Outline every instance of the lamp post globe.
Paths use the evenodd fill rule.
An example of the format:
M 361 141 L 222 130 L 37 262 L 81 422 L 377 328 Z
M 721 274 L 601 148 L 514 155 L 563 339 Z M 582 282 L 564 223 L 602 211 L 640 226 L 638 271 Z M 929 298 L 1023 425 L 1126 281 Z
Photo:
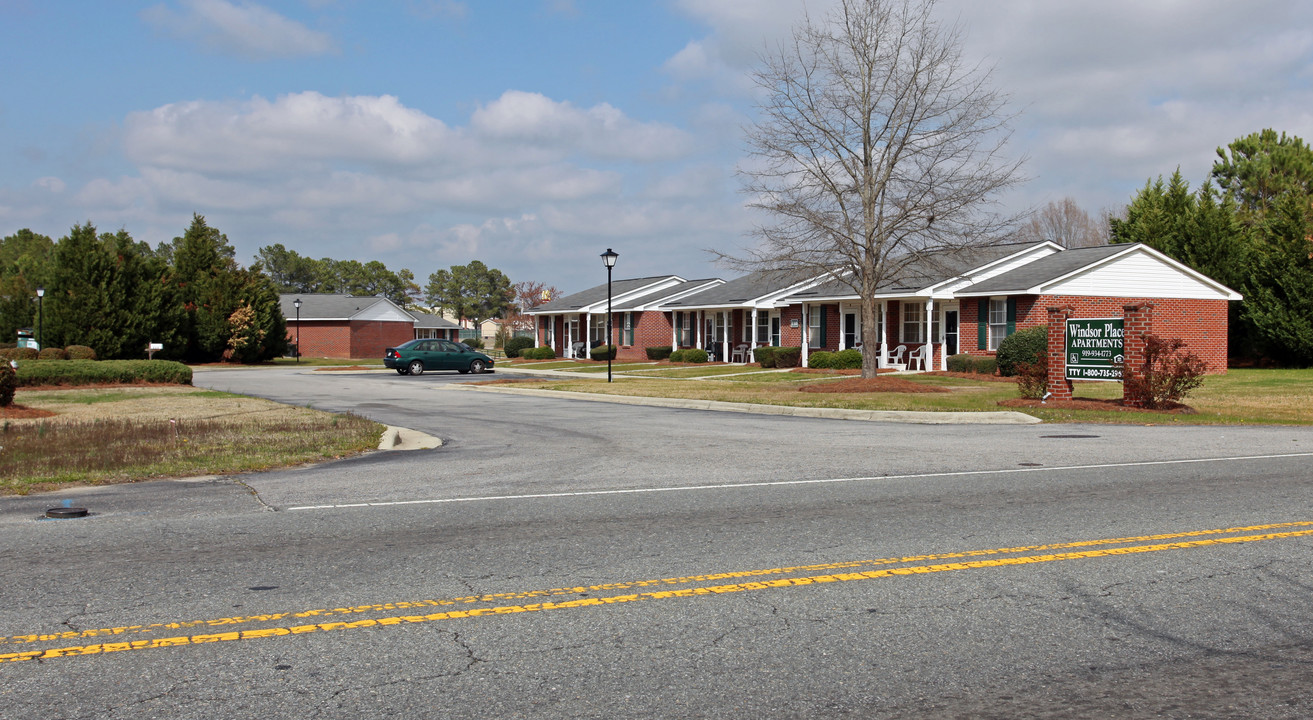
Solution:
M 619 254 L 608 248 L 601 256 L 607 269 L 608 279 L 608 300 L 606 324 L 606 334 L 605 341 L 607 348 L 608 375 L 608 383 L 612 382 L 612 361 L 615 347 L 612 343 L 612 271 Z

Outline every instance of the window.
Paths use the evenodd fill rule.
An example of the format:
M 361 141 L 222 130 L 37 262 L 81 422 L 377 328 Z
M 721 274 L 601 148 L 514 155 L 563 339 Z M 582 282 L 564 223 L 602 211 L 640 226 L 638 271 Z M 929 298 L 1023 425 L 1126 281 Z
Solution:
M 545 328 L 544 345 L 551 347 L 555 347 L 556 343 L 555 336 L 555 318 L 549 316 Z
M 680 347 L 691 347 L 693 344 L 693 313 L 689 312 L 681 312 L 676 314 L 678 333 L 678 343 Z
M 624 315 L 624 345 L 631 346 L 634 344 L 633 312 L 626 312 Z
M 767 312 L 763 312 L 759 311 L 757 315 L 757 325 L 756 338 L 758 343 L 770 342 L 772 335 L 771 331 L 770 314 Z
M 991 298 L 989 302 L 988 313 L 988 350 L 993 351 L 997 350 L 1002 340 L 1008 333 L 1008 308 L 1006 299 L 995 299 Z
M 606 315 L 590 315 L 589 339 L 590 345 L 595 343 L 600 344 L 605 344 L 604 339 L 606 335 Z
M 818 349 L 824 347 L 825 343 L 824 318 L 825 314 L 824 309 L 818 306 L 810 306 L 808 310 L 808 346 L 812 349 Z
M 904 302 L 900 304 L 902 327 L 902 342 L 913 343 L 920 343 L 925 341 L 924 334 L 925 306 L 917 303 Z

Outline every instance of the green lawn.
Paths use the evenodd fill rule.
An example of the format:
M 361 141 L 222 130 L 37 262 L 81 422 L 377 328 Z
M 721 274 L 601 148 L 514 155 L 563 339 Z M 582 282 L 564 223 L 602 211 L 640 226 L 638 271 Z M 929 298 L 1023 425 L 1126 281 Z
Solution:
M 663 380 L 629 379 L 613 383 L 586 378 L 529 382 L 518 386 L 620 395 L 679 398 L 808 407 L 828 407 L 873 410 L 952 411 L 998 411 L 1000 401 L 1019 397 L 1015 383 L 924 375 L 900 375 L 904 379 L 948 389 L 948 393 L 814 393 L 798 391 L 802 385 L 840 380 L 843 376 L 820 373 L 761 372 L 718 379 L 701 374 L 706 371 L 729 372 L 731 366 L 712 366 L 705 368 L 681 368 L 663 372 Z M 1279 370 L 1235 369 L 1224 375 L 1207 377 L 1202 387 L 1183 401 L 1197 412 L 1191 414 L 1108 410 L 1075 410 L 1047 407 L 1015 409 L 1049 422 L 1074 422 L 1146 424 L 1313 424 L 1313 370 Z M 1076 398 L 1105 399 L 1121 397 L 1121 383 L 1079 382 L 1075 386 Z M 664 373 L 695 372 L 701 379 L 679 382 Z M 750 371 L 756 366 L 732 367 L 739 372 Z

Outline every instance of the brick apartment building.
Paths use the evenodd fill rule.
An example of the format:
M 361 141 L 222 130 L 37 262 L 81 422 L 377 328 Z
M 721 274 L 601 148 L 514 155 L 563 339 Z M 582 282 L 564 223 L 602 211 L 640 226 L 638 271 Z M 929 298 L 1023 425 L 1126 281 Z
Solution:
M 879 365 L 944 370 L 948 356 L 958 353 L 992 355 L 1003 338 L 1023 328 L 1046 324 L 1050 306 L 1071 307 L 1071 318 L 1120 317 L 1124 306 L 1151 304 L 1154 332 L 1162 337 L 1180 338 L 1217 373 L 1226 372 L 1227 302 L 1242 299 L 1238 293 L 1143 244 L 1124 244 L 1065 250 L 1051 241 L 991 246 L 923 256 L 903 267 L 896 280 L 877 289 L 877 328 Z M 804 367 L 810 352 L 860 347 L 862 332 L 859 296 L 835 276 L 787 277 L 758 273 L 727 282 L 717 279 L 689 281 L 674 275 L 615 281 L 612 294 L 612 342 L 618 345 L 618 359 L 645 359 L 648 346 L 703 347 L 715 361 L 751 362 L 753 348 L 765 345 L 801 347 Z M 602 344 L 606 336 L 607 285 L 602 285 L 551 301 L 527 313 L 537 318 L 538 344 L 551 346 L 562 357 L 587 357 L 587 348 Z
M 300 355 L 311 357 L 354 358 L 382 357 L 386 348 L 417 338 L 434 338 L 457 339 L 459 326 L 434 314 L 407 311 L 385 298 L 330 294 L 281 294 L 280 305 L 287 322 L 288 342 L 300 350 Z

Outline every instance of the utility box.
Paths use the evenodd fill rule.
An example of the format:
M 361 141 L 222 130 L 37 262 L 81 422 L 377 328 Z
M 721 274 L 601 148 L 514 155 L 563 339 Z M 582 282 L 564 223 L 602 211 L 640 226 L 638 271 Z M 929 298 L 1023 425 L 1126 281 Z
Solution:
M 25 347 L 40 350 L 40 347 L 33 335 L 33 330 L 30 328 L 19 328 L 17 331 L 17 347 L 21 348 Z

